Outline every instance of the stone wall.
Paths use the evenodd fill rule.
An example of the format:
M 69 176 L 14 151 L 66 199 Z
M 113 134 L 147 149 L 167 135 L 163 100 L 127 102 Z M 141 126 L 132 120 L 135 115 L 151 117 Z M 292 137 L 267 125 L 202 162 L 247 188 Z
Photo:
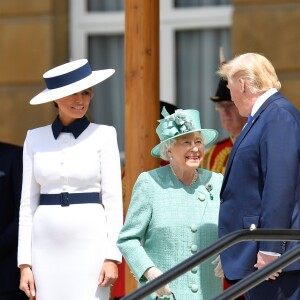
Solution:
M 33 96 L 44 89 L 45 86 L 41 76 L 49 68 L 68 61 L 68 0 L 1 0 L 0 5 L 0 43 L 1 47 L 0 64 L 0 97 L 1 101 L 0 120 L 0 140 L 22 145 L 28 129 L 48 124 L 52 121 L 56 113 L 52 103 L 32 106 L 28 103 Z M 299 31 L 300 25 L 300 0 L 232 0 L 234 8 L 232 34 L 232 56 L 247 52 L 258 52 L 268 57 L 276 69 L 282 85 L 281 91 L 300 109 L 299 89 L 300 79 L 300 35 Z
M 264 55 L 271 61 L 275 68 L 282 85 L 281 92 L 286 96 L 300 109 L 299 87 L 300 81 L 300 0 L 233 0 L 234 9 L 232 35 L 232 43 L 233 55 L 236 55 L 248 52 L 256 52 Z
M 44 125 L 52 121 L 56 113 L 52 103 L 35 106 L 30 106 L 29 101 L 34 95 L 43 90 L 45 86 L 41 75 L 50 68 L 67 60 L 68 50 L 68 26 L 67 19 L 68 13 L 67 0 L 4 0 L 0 2 L 0 43 L 1 47 L 0 64 L 0 97 L 1 101 L 0 120 L 0 140 L 16 144 L 22 145 L 28 129 Z

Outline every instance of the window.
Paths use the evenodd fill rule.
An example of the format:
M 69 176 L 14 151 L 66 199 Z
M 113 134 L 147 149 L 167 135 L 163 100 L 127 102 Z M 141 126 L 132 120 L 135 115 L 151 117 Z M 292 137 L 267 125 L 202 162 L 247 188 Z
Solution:
M 215 74 L 219 64 L 219 47 L 224 46 L 226 58 L 231 57 L 230 40 L 230 34 L 232 7 L 229 0 L 160 0 L 160 99 L 175 104 L 182 109 L 193 108 L 200 110 L 202 128 L 214 128 L 220 131 L 221 138 L 227 135 L 221 126 L 213 104 L 209 99 L 215 92 L 219 80 Z M 70 18 L 71 22 L 70 33 L 70 59 L 76 59 L 88 57 L 93 69 L 115 68 L 116 72 L 110 79 L 96 86 L 96 94 L 91 106 L 91 114 L 95 122 L 113 125 L 117 128 L 119 146 L 122 153 L 124 152 L 124 7 L 124 1 L 117 0 L 79 0 L 70 2 Z

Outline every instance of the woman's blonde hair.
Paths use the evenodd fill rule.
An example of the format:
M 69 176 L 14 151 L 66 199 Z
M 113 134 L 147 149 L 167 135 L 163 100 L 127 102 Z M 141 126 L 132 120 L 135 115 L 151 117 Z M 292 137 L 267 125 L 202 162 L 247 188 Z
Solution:
M 249 89 L 252 94 L 261 93 L 266 91 L 272 88 L 276 88 L 278 91 L 281 87 L 281 84 L 278 78 L 274 68 L 270 61 L 262 55 L 255 53 L 247 53 L 236 57 L 225 64 L 223 64 L 217 72 L 218 75 L 229 82 L 233 82 L 242 77 L 248 84 Z

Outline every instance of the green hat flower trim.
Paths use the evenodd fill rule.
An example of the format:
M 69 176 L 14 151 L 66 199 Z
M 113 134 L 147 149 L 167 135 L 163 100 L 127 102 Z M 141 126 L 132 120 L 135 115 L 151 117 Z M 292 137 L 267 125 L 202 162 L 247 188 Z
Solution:
M 165 142 L 169 140 L 185 134 L 192 133 L 197 131 L 201 133 L 205 143 L 205 145 L 209 145 L 216 140 L 218 136 L 218 132 L 213 129 L 202 129 L 200 121 L 200 115 L 199 111 L 192 109 L 182 110 L 184 109 L 177 109 L 173 114 L 169 114 L 164 106 L 161 113 L 164 119 L 158 120 L 159 124 L 156 129 L 157 134 L 160 139 L 160 143 L 154 147 L 151 151 L 151 155 L 155 157 L 160 157 L 161 146 Z
M 164 106 L 163 109 L 161 113 L 163 115 L 164 119 L 158 121 L 161 123 L 160 134 L 160 139 L 163 140 L 170 138 L 182 133 L 189 132 L 195 129 L 195 127 L 193 122 L 185 112 L 184 110 L 180 109 L 176 110 L 172 115 L 169 114 L 165 108 Z

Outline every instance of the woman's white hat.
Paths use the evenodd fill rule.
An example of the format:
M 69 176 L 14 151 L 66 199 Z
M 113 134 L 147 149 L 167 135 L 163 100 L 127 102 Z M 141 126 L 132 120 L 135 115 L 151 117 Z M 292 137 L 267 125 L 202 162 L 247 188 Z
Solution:
M 45 81 L 47 88 L 43 91 L 30 100 L 30 104 L 34 105 L 48 102 L 59 99 L 78 92 L 93 86 L 103 81 L 115 73 L 115 69 L 106 69 L 102 70 L 92 71 L 87 59 L 79 59 L 59 66 L 52 69 L 43 74 L 43 77 Z

